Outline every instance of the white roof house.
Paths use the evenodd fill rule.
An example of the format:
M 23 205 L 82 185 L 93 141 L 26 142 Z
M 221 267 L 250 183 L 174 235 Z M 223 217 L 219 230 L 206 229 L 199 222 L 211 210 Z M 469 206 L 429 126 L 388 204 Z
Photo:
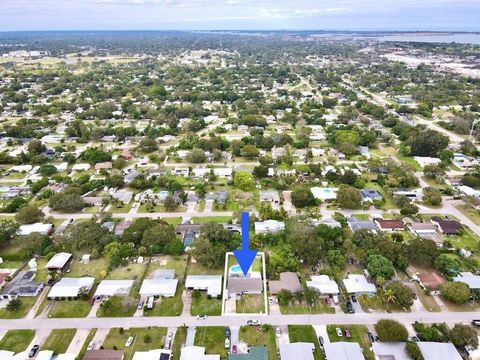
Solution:
M 476 198 L 480 198 L 480 191 L 478 190 L 476 190 L 470 187 L 465 185 L 462 185 L 458 187 L 458 188 L 461 193 L 467 196 L 475 197 Z
M 154 279 L 145 279 L 142 283 L 139 294 L 146 297 L 152 296 L 173 297 L 175 294 L 178 282 L 178 279 L 172 279 L 156 278 Z
M 436 165 L 440 163 L 441 163 L 441 159 L 433 157 L 421 157 L 415 156 L 414 159 L 422 168 L 428 165 Z
M 78 163 L 80 164 L 74 164 L 71 170 L 74 171 L 86 171 L 90 169 L 90 164 L 82 163 Z
M 36 357 L 37 360 L 50 360 L 53 356 L 54 352 L 50 350 L 43 350 L 39 352 L 38 353 Z
M 259 222 L 255 222 L 254 224 L 256 233 L 271 233 L 275 232 L 282 231 L 285 229 L 285 223 L 280 221 L 272 220 L 265 220 L 267 221 Z
M 416 342 L 423 356 L 424 360 L 462 360 L 462 358 L 455 347 L 452 343 L 425 342 Z
M 96 297 L 124 295 L 128 295 L 129 294 L 134 282 L 133 280 L 102 280 L 96 290 L 94 296 Z
M 322 294 L 331 294 L 335 295 L 339 294 L 339 289 L 338 285 L 335 281 L 330 279 L 329 276 L 325 275 L 319 275 L 317 276 L 311 276 L 311 281 L 307 281 L 306 284 L 309 288 L 312 288 Z
M 187 289 L 202 290 L 206 290 L 208 295 L 213 297 L 217 297 L 221 295 L 222 291 L 222 275 L 188 275 L 186 279 L 185 286 Z
M 288 343 L 279 345 L 280 351 L 280 360 L 296 360 L 300 359 L 305 360 L 314 360 L 313 352 L 315 348 L 313 343 L 298 342 L 294 343 Z
M 63 162 L 59 164 L 58 164 L 53 165 L 56 167 L 57 171 L 61 172 L 66 171 L 68 167 L 68 163 L 67 162 Z
M 43 235 L 49 235 L 52 229 L 53 229 L 53 224 L 36 223 L 32 224 L 28 224 L 19 226 L 18 235 L 29 235 L 33 233 L 39 233 Z
M 53 256 L 45 266 L 48 270 L 56 270 L 63 269 L 68 262 L 69 262 L 72 257 L 72 255 L 73 254 L 61 252 L 63 253 L 58 253 Z
M 181 351 L 180 360 L 220 360 L 220 355 L 206 355 L 205 353 L 205 349 L 204 347 L 194 346 L 186 346 L 181 349 Z
M 480 289 L 480 276 L 478 275 L 474 275 L 473 273 L 469 272 L 460 272 L 458 276 L 454 277 L 453 280 L 455 282 L 462 282 L 468 285 L 470 289 L 474 290 L 476 289 Z
M 95 279 L 92 277 L 84 277 L 80 278 L 63 278 L 52 287 L 48 295 L 48 299 L 61 298 L 75 298 L 82 294 L 88 294 L 93 286 Z
M 14 354 L 14 352 L 4 350 L 0 350 L 0 359 L 7 360 L 11 360 L 13 358 Z
M 337 198 L 337 193 L 338 189 L 336 188 L 331 188 L 311 187 L 310 190 L 315 198 L 318 199 L 323 200 L 321 201 L 333 200 Z
M 405 347 L 406 343 L 404 342 L 372 342 L 373 351 L 376 357 L 380 359 L 384 358 L 388 359 L 393 357 L 394 360 L 411 360 L 409 356 L 407 355 Z
M 376 293 L 376 286 L 373 284 L 368 282 L 365 276 L 360 274 L 349 274 L 347 278 L 343 280 L 344 285 L 346 289 L 348 294 L 372 294 Z
M 361 349 L 358 343 L 351 342 L 324 342 L 324 349 L 327 360 L 365 360 Z
M 167 359 L 170 358 L 171 351 L 170 350 L 160 349 L 154 349 L 156 350 L 144 351 L 138 351 L 134 353 L 132 360 L 155 360 L 164 359 L 160 356 L 164 355 L 168 355 Z

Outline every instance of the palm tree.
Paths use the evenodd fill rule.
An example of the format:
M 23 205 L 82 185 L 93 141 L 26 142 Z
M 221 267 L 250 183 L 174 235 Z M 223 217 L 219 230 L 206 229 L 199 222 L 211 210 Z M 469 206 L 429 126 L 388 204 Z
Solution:
M 22 301 L 20 299 L 16 298 L 17 299 L 11 299 L 8 303 L 6 307 L 7 311 L 12 312 L 14 312 L 19 311 L 22 305 Z
M 387 303 L 395 303 L 396 299 L 395 294 L 392 289 L 387 289 L 386 291 L 385 289 L 384 295 L 386 299 Z

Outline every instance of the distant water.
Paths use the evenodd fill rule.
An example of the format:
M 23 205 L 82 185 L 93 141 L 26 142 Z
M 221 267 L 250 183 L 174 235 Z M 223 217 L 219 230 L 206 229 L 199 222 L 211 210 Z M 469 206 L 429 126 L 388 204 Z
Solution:
M 451 43 L 453 42 L 461 44 L 471 44 L 480 45 L 480 34 L 476 33 L 453 33 L 455 34 L 435 35 L 414 35 L 416 34 L 399 35 L 375 36 L 371 37 L 380 41 L 413 42 L 440 43 Z

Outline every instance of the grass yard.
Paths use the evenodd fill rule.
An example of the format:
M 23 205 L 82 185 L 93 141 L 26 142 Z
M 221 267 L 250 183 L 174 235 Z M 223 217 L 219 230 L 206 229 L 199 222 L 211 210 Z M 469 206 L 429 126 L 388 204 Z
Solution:
M 0 319 L 18 319 L 23 318 L 34 304 L 36 300 L 36 297 L 22 297 L 21 300 L 22 303 L 18 311 L 15 311 L 11 312 L 4 308 L 0 309 Z
M 371 344 L 366 334 L 368 330 L 366 326 L 362 325 L 351 325 L 347 326 L 341 325 L 327 325 L 327 331 L 328 335 L 331 342 L 337 342 L 341 341 L 354 342 L 358 343 L 362 349 L 366 360 L 374 360 L 375 358 L 373 352 L 370 351 Z M 337 327 L 341 328 L 343 333 L 345 333 L 345 329 L 348 329 L 352 337 L 348 339 L 344 336 L 339 338 L 336 333 L 336 329 Z
M 117 328 L 112 328 L 109 333 L 103 344 L 103 349 L 112 349 L 115 345 L 117 349 L 125 352 L 125 360 L 129 360 L 132 359 L 133 355 L 136 351 L 145 351 L 164 347 L 167 329 L 162 327 L 151 327 L 149 328 L 133 328 L 129 329 Z M 130 336 L 134 337 L 134 341 L 129 348 L 125 348 L 125 343 Z
M 87 300 L 56 300 L 50 309 L 48 313 L 48 318 L 82 318 L 87 316 L 91 308 L 91 307 Z
M 210 269 L 197 262 L 197 263 L 190 262 L 189 266 L 187 271 L 188 275 L 202 275 L 206 274 L 211 275 L 223 275 L 224 273 L 224 267 L 221 267 L 217 269 Z
M 426 294 L 424 289 L 422 289 L 418 283 L 415 283 L 416 293 L 423 306 L 427 311 L 434 312 L 439 312 L 441 311 L 441 307 L 439 305 L 432 296 Z
M 97 329 L 91 329 L 89 333 L 79 353 L 77 357 L 77 359 L 83 359 L 83 357 L 87 350 L 87 348 L 89 344 L 93 339 L 97 331 Z
M 182 327 L 177 328 L 174 339 L 172 349 L 172 359 L 170 360 L 180 360 L 181 348 L 185 345 L 187 336 L 187 328 L 182 326 Z
M 241 326 L 239 333 L 239 339 L 244 342 L 251 346 L 266 346 L 268 353 L 269 360 L 274 360 L 278 359 L 277 352 L 276 341 L 275 337 L 274 328 L 270 325 L 263 326 L 256 327 L 252 326 Z
M 188 255 L 183 255 L 181 256 L 156 256 L 152 257 L 150 262 L 148 266 L 146 278 L 148 278 L 153 274 L 155 270 L 160 269 L 175 269 L 176 278 L 183 279 L 186 269 Z
M 477 210 L 473 208 L 470 208 L 464 205 L 459 205 L 455 207 L 466 216 L 473 222 L 477 225 L 480 225 L 480 211 Z
M 194 291 L 192 294 L 192 302 L 190 311 L 191 315 L 195 315 L 204 314 L 210 316 L 217 316 L 221 315 L 221 307 L 222 303 L 221 299 L 211 298 L 209 299 L 206 293 L 202 292 L 197 292 L 198 295 L 194 295 L 195 293 Z
M 422 171 L 422 167 L 411 157 L 400 155 L 398 152 L 395 156 L 403 163 L 412 170 L 416 172 L 421 171 Z
M 293 303 L 293 302 L 286 306 L 280 305 L 280 309 L 281 313 L 285 315 L 296 314 L 310 314 L 308 313 L 317 314 L 326 313 L 331 314 L 335 313 L 335 308 L 326 305 L 323 299 L 317 299 L 313 307 L 304 302 L 300 303 L 297 302 Z
M 0 342 L 0 350 L 4 350 L 11 351 L 16 353 L 25 351 L 33 339 L 35 334 L 35 330 L 9 330 Z
M 312 343 L 315 345 L 314 358 L 316 360 L 324 360 L 325 358 L 319 344 L 315 331 L 312 326 L 308 325 L 289 325 L 288 328 L 289 335 L 289 339 L 291 343 L 298 342 L 303 342 Z
M 70 267 L 70 271 L 65 274 L 65 277 L 80 277 L 89 276 L 98 279 L 102 278 L 102 274 L 105 276 L 108 270 L 108 260 L 104 258 L 99 259 L 94 259 L 89 262 L 85 264 L 77 260 L 73 261 Z
M 44 344 L 42 345 L 41 350 L 50 350 L 57 354 L 62 354 L 66 352 L 68 348 L 70 343 L 75 335 L 77 329 L 56 329 L 52 330 Z
M 266 313 L 264 301 L 264 296 L 261 294 L 246 294 L 241 296 L 241 299 L 236 301 L 236 313 Z
M 206 354 L 220 354 L 221 359 L 227 359 L 227 350 L 224 346 L 225 338 L 225 327 L 197 327 L 194 342 L 195 346 L 201 346 L 206 348 Z
M 220 223 L 228 223 L 233 219 L 229 216 L 211 216 L 209 217 L 192 217 L 191 221 L 192 221 L 193 224 L 203 224 L 211 222 Z
M 24 263 L 25 262 L 19 261 L 15 261 L 5 260 L 4 262 L 0 264 L 0 269 L 17 269 L 21 267 Z
M 134 297 L 128 296 L 114 296 L 103 302 L 97 312 L 97 317 L 128 317 L 132 316 L 135 312 L 137 305 L 137 301 Z
M 116 268 L 107 275 L 106 279 L 117 280 L 136 280 L 140 281 L 146 268 L 146 264 L 129 263 L 128 265 Z
M 178 284 L 176 291 L 175 296 L 171 298 L 163 298 L 154 304 L 153 309 L 144 308 L 144 316 L 180 316 L 183 310 L 183 305 L 182 296 L 184 288 L 184 284 Z
M 180 217 L 173 217 L 169 218 L 162 218 L 160 219 L 174 226 L 178 225 L 182 223 L 182 218 Z
M 458 235 L 442 236 L 443 240 L 448 240 L 456 248 L 461 248 L 469 250 L 475 252 L 480 252 L 480 239 L 469 229 L 464 226 Z

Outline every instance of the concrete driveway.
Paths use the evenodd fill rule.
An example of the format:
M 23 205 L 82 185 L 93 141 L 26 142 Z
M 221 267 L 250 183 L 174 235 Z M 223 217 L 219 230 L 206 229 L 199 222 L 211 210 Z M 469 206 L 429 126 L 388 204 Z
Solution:
M 75 334 L 66 352 L 66 353 L 73 354 L 76 356 L 79 354 L 89 334 L 90 330 L 84 329 L 79 329 Z
M 192 346 L 194 345 L 194 341 L 196 332 L 196 327 L 188 327 L 187 331 L 187 335 L 186 342 L 185 346 Z
M 97 330 L 92 340 L 94 343 L 94 349 L 100 349 L 100 348 L 103 344 L 110 331 L 110 329 L 106 328 L 108 329 L 97 329 Z

